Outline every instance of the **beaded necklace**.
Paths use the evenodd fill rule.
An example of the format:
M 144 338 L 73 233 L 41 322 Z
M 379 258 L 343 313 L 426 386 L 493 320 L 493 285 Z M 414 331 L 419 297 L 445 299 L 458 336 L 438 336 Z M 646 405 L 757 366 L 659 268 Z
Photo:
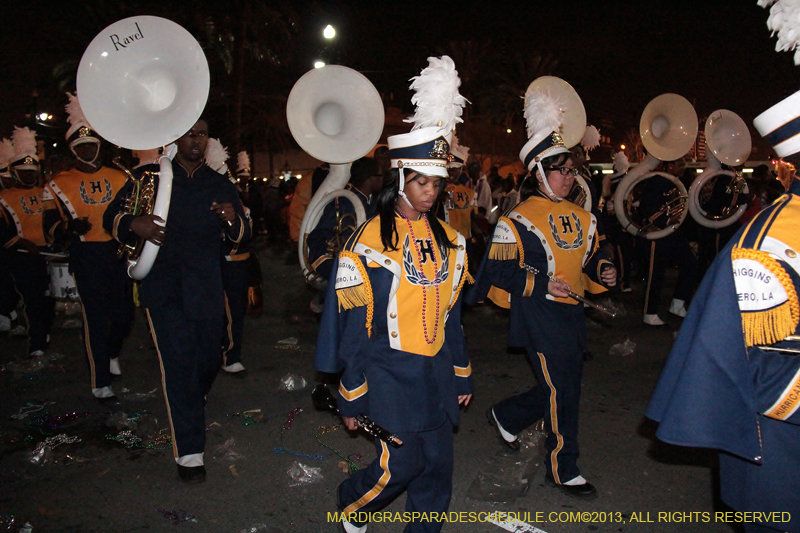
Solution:
M 423 271 L 421 255 L 414 232 L 411 221 L 404 215 L 400 213 L 402 217 L 407 223 L 419 265 L 419 273 L 422 279 L 423 295 L 422 320 L 425 339 L 426 343 L 434 344 L 438 330 L 440 301 L 439 289 L 440 279 L 438 262 L 436 258 L 435 251 L 432 250 L 432 260 L 434 264 L 434 279 L 432 282 L 428 280 Z M 429 339 L 427 327 L 426 313 L 427 305 L 427 290 L 432 285 L 434 286 L 436 301 L 436 314 L 433 335 L 433 337 Z M 434 243 L 426 212 L 421 215 L 424 218 L 429 242 Z

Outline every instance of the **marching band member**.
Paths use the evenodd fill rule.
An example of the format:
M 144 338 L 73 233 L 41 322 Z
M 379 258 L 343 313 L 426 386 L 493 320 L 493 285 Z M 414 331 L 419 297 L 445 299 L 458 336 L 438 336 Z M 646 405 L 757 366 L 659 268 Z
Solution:
M 356 228 L 355 208 L 347 198 L 335 198 L 325 207 L 318 224 L 310 233 L 308 238 L 309 258 L 312 268 L 322 279 L 329 280 L 336 255 L 341 250 L 341 246 L 348 240 Z M 377 194 L 381 188 L 383 180 L 377 160 L 367 157 L 354 161 L 351 167 L 350 180 L 346 187 L 358 197 L 365 211 L 366 219 L 370 219 L 375 215 Z
M 0 204 L 4 211 L 0 241 L 5 249 L 11 252 L 8 257 L 11 271 L 16 286 L 23 299 L 25 314 L 28 322 L 29 352 L 31 356 L 42 356 L 49 342 L 49 335 L 54 317 L 54 300 L 47 295 L 49 280 L 46 259 L 39 253 L 48 244 L 43 228 L 42 216 L 43 208 L 41 177 L 35 133 L 26 127 L 16 128 L 12 136 L 14 155 L 10 167 L 17 187 L 0 191 Z
M 602 185 L 602 196 L 604 200 L 603 219 L 610 243 L 615 248 L 615 261 L 618 268 L 621 292 L 627 293 L 632 291 L 630 283 L 630 274 L 634 257 L 633 236 L 623 229 L 616 216 L 616 207 L 614 203 L 614 193 L 619 183 L 627 173 L 630 165 L 625 153 L 621 151 L 614 155 L 613 164 L 614 173 L 610 175 L 604 175 Z
M 758 511 L 767 517 L 779 515 L 781 522 L 744 523 L 746 533 L 773 531 L 800 533 L 800 477 L 800 364 L 798 336 L 800 332 L 800 270 L 798 225 L 800 221 L 800 180 L 792 174 L 786 193 L 757 215 L 733 237 L 709 268 L 696 294 L 670 354 L 645 415 L 661 423 L 656 437 L 671 444 L 718 449 L 719 455 L 720 498 L 737 512 Z M 800 163 L 800 145 L 792 130 L 800 120 L 800 93 L 796 93 L 755 119 L 755 124 L 763 136 L 773 144 L 778 155 L 795 164 Z
M 251 253 L 250 239 L 234 242 L 227 233 L 223 234 L 221 269 L 224 292 L 225 314 L 225 324 L 222 337 L 222 370 L 231 374 L 237 374 L 246 370 L 241 361 L 244 319 L 247 309 Z M 208 142 L 205 154 L 206 165 L 231 181 L 232 185 L 237 186 L 237 180 L 231 176 L 226 161 L 229 155 L 218 139 L 211 138 Z M 244 207 L 245 222 L 249 227 L 251 236 L 253 225 L 249 207 Z M 245 168 L 240 167 L 237 175 L 249 174 L 249 159 Z M 243 162 L 240 156 L 239 163 Z
M 7 332 L 11 330 L 12 322 L 17 318 L 16 311 L 19 300 L 19 296 L 15 288 L 10 266 L 12 252 L 0 246 L 0 332 Z M 0 190 L 14 188 L 14 179 L 9 169 L 9 165 L 13 161 L 14 149 L 13 144 L 10 139 L 6 138 L 0 141 Z M 5 228 L 13 224 L 5 210 L 0 207 L 0 228 Z
M 646 292 L 643 322 L 651 326 L 662 326 L 666 324 L 658 315 L 662 284 L 668 264 L 672 262 L 678 266 L 679 272 L 669 310 L 671 314 L 684 318 L 687 312 L 686 305 L 691 297 L 698 278 L 699 263 L 684 233 L 679 230 L 661 238 L 649 240 L 649 271 Z M 655 176 L 646 180 L 640 203 L 646 218 L 660 210 L 667 199 L 667 195 L 674 191 L 674 187 L 670 181 L 660 176 Z M 664 171 L 680 179 L 685 171 L 686 164 L 684 158 L 676 160 L 664 162 Z M 659 228 L 667 227 L 670 217 L 665 213 L 652 222 Z
M 450 57 L 429 58 L 429 66 L 412 81 L 417 114 L 407 121 L 416 123 L 410 133 L 388 137 L 392 168 L 378 197 L 378 214 L 355 232 L 339 255 L 337 270 L 326 299 L 315 361 L 317 370 L 333 373 L 341 372 L 339 409 L 349 430 L 356 429 L 355 417 L 362 413 L 401 438 L 403 446 L 390 449 L 384 441 L 375 440 L 378 459 L 340 484 L 338 491 L 339 509 L 352 519 L 342 523 L 346 532 L 365 532 L 366 524 L 357 522 L 357 513 L 378 511 L 403 492 L 407 492 L 406 510 L 410 512 L 446 512 L 450 502 L 453 470 L 453 427 L 459 423 L 459 405 L 470 403 L 473 382 L 460 324 L 460 293 L 467 276 L 464 237 L 432 215 L 446 176 L 450 140 L 465 101 L 457 92 L 460 82 Z M 441 522 L 410 522 L 404 531 L 440 531 Z
M 120 192 L 104 214 L 104 227 L 121 243 L 140 237 L 161 247 L 149 274 L 141 282 L 140 301 L 145 306 L 160 361 L 164 391 L 173 439 L 173 449 L 180 479 L 186 482 L 204 482 L 206 473 L 204 465 L 205 427 L 205 399 L 220 365 L 220 333 L 223 327 L 224 297 L 220 263 L 221 245 L 220 232 L 224 231 L 236 243 L 249 238 L 250 229 L 235 187 L 206 165 L 203 159 L 208 138 L 208 124 L 202 117 L 177 142 L 177 154 L 172 162 L 173 178 L 168 227 L 157 215 L 147 214 L 134 217 L 124 211 L 124 202 L 134 185 L 129 183 Z M 136 172 L 158 172 L 158 166 L 139 167 Z
M 451 159 L 448 165 L 448 178 L 444 193 L 441 212 L 446 223 L 461 234 L 466 240 L 468 259 L 473 260 L 472 219 L 477 208 L 476 197 L 473 189 L 459 181 L 463 169 L 468 159 L 469 148 L 459 144 L 456 136 L 454 133 L 451 148 Z
M 68 145 L 76 160 L 75 168 L 61 172 L 45 185 L 43 197 L 46 206 L 43 216 L 45 230 L 51 240 L 58 242 L 69 242 L 70 265 L 81 300 L 84 318 L 84 341 L 90 373 L 92 393 L 97 399 L 107 399 L 116 396 L 111 388 L 112 376 L 121 374 L 118 358 L 134 317 L 133 288 L 132 280 L 127 276 L 125 263 L 117 258 L 118 244 L 103 226 L 103 214 L 115 195 L 123 188 L 127 179 L 124 172 L 104 166 L 99 161 L 101 140 L 87 122 L 76 95 L 68 94 L 67 114 L 71 125 L 66 134 Z
M 506 399 L 489 408 L 487 416 L 503 443 L 515 450 L 521 446 L 516 435 L 544 416 L 546 431 L 546 481 L 573 497 L 594 498 L 597 491 L 582 475 L 578 465 L 578 414 L 586 335 L 583 306 L 569 297 L 568 290 L 583 296 L 584 290 L 599 292 L 616 283 L 616 270 L 599 247 L 595 216 L 565 200 L 579 172 L 560 136 L 561 112 L 557 101 L 548 94 L 532 89 L 526 96 L 525 115 L 528 122 L 529 140 L 520 153 L 520 158 L 532 174 L 522 186 L 522 202 L 498 221 L 486 259 L 479 272 L 475 290 L 468 296 L 468 303 L 482 300 L 492 285 L 510 293 L 511 319 L 509 345 L 525 347 L 539 383 L 527 392 Z

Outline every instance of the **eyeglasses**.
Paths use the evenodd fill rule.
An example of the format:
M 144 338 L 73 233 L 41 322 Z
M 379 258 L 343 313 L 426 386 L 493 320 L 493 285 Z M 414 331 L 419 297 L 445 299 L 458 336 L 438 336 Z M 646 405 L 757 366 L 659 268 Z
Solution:
M 562 176 L 567 176 L 569 173 L 576 177 L 580 174 L 580 169 L 562 166 L 555 166 L 553 167 L 549 167 L 544 170 L 549 171 L 556 171 L 560 172 Z

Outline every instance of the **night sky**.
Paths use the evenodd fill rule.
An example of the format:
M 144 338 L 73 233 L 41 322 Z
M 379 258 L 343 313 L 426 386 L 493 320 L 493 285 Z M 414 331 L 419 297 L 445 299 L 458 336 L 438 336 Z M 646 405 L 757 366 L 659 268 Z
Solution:
M 491 47 L 503 54 L 550 54 L 559 61 L 553 73 L 571 83 L 583 98 L 590 124 L 611 120 L 619 131 L 637 126 L 642 109 L 654 96 L 673 91 L 690 99 L 701 118 L 719 107 L 736 111 L 749 125 L 757 114 L 798 89 L 799 68 L 793 65 L 792 54 L 775 52 L 775 39 L 766 28 L 767 10 L 758 7 L 755 0 L 707 1 L 654 0 L 649 2 L 581 2 L 564 0 L 557 2 L 290 2 L 297 38 L 288 65 L 268 75 L 254 71 L 250 85 L 265 84 L 264 92 L 287 94 L 292 84 L 321 54 L 364 72 L 384 95 L 392 93 L 399 102 L 408 102 L 407 80 L 425 66 L 427 56 L 447 53 L 450 41 L 490 42 Z M 32 92 L 38 90 L 38 107 L 62 108 L 64 101 L 53 83 L 53 68 L 67 60 L 77 61 L 91 38 L 106 24 L 133 14 L 165 14 L 161 7 L 173 5 L 185 17 L 189 8 L 204 2 L 109 2 L 98 0 L 83 2 L 61 2 L 55 7 L 46 7 L 46 1 L 4 1 L 0 9 L 5 25 L 0 41 L 0 72 L 3 76 L 4 96 L 0 116 L 0 136 L 8 136 L 33 103 Z M 334 44 L 326 50 L 320 31 L 329 22 L 339 31 Z M 220 83 L 212 78 L 212 93 Z

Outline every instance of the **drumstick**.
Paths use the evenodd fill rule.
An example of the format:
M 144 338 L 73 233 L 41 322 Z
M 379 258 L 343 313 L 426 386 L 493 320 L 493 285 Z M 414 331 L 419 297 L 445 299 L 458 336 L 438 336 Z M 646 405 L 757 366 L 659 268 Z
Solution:
M 597 304 L 586 298 L 577 294 L 570 290 L 561 288 L 566 291 L 569 297 L 579 302 L 589 306 L 614 318 L 617 316 L 617 313 L 601 305 Z M 529 271 L 537 275 L 540 271 L 534 267 L 525 264 L 525 270 Z M 550 281 L 557 281 L 555 277 L 549 276 Z

